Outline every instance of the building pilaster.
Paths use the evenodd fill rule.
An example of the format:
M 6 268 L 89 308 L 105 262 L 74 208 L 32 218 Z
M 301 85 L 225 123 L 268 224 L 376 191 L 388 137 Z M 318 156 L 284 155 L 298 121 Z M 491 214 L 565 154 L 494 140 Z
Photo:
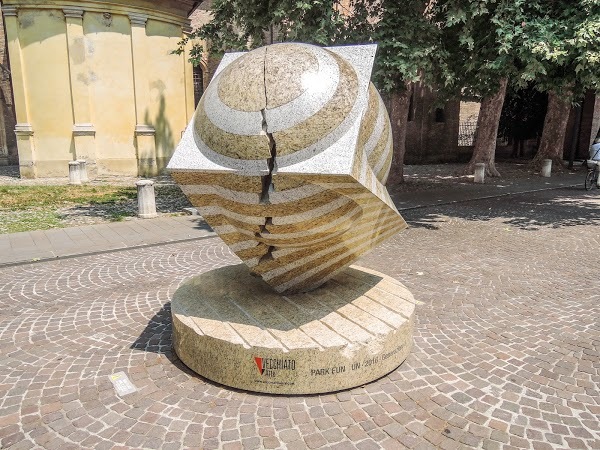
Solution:
M 192 48 L 192 42 L 188 39 L 182 54 L 184 73 L 185 93 L 186 115 L 186 124 L 189 124 L 195 111 L 194 86 L 193 75 L 193 66 L 188 57 Z M 182 27 L 182 31 L 183 37 L 188 37 L 192 30 L 191 25 L 187 24 Z
M 36 178 L 36 173 L 34 136 L 33 127 L 29 122 L 28 105 L 28 101 L 26 87 L 26 77 L 23 68 L 23 64 L 21 48 L 18 32 L 18 9 L 14 6 L 2 6 L 2 11 L 5 21 L 5 29 L 8 43 L 8 47 L 11 69 L 14 103 L 17 123 L 15 127 L 15 132 L 17 140 L 17 146 L 19 157 L 20 175 L 24 178 Z
M 130 13 L 129 17 L 131 24 L 131 35 L 132 57 L 134 80 L 134 87 L 136 120 L 135 135 L 138 165 L 138 174 L 141 176 L 153 176 L 158 174 L 155 135 L 155 128 L 148 124 L 149 100 L 149 82 L 146 75 L 148 72 L 147 67 L 146 50 L 145 45 L 147 16 L 142 14 Z
M 93 177 L 97 174 L 95 131 L 91 118 L 91 108 L 89 87 L 87 81 L 89 74 L 88 62 L 86 57 L 83 21 L 84 9 L 72 7 L 63 9 L 65 15 L 71 89 L 73 112 L 73 137 L 75 145 L 76 159 L 85 159 L 89 175 Z

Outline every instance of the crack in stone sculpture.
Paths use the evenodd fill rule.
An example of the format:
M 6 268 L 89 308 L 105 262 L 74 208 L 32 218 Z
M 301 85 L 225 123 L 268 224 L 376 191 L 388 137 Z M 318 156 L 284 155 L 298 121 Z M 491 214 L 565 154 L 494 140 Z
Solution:
M 353 387 L 377 379 L 397 367 L 411 351 L 415 301 L 404 285 L 386 275 L 349 265 L 372 248 L 406 226 L 384 187 L 392 160 L 392 139 L 389 118 L 384 105 L 370 78 L 376 45 L 322 48 L 304 44 L 277 44 L 248 52 L 225 55 L 169 165 L 172 175 L 210 226 L 244 263 L 212 270 L 186 281 L 174 294 L 172 306 L 174 348 L 182 362 L 201 375 L 229 386 L 261 392 L 288 394 L 320 393 Z

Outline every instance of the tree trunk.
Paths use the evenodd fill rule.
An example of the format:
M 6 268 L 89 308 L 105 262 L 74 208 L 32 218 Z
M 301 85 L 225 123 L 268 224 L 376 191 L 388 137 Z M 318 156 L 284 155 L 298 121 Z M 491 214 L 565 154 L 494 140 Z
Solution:
M 540 166 L 543 159 L 552 159 L 553 163 L 553 167 L 564 167 L 563 161 L 564 143 L 570 110 L 571 106 L 572 94 L 568 92 L 560 94 L 550 91 L 548 94 L 548 106 L 541 139 L 539 147 L 532 163 L 536 166 Z
M 393 138 L 393 157 L 389 176 L 386 185 L 391 186 L 404 183 L 403 172 L 403 164 L 406 147 L 407 124 L 409 112 L 410 101 L 410 97 L 412 93 L 412 86 L 407 82 L 404 90 L 397 92 L 392 92 L 390 100 L 390 119 Z
M 496 143 L 500 118 L 505 97 L 508 79 L 502 78 L 497 92 L 484 98 L 482 102 L 478 119 L 474 142 L 474 149 L 472 157 L 462 173 L 467 174 L 473 174 L 476 163 L 486 163 L 486 175 L 499 177 L 500 175 L 495 166 L 495 157 Z

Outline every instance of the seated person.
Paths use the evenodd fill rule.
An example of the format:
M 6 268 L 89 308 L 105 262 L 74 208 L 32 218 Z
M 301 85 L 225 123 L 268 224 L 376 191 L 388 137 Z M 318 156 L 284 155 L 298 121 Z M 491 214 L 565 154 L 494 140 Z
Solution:
M 598 137 L 594 140 L 594 144 L 590 147 L 590 157 L 588 161 L 592 161 L 596 163 L 596 165 L 600 166 L 600 138 Z M 596 182 L 597 185 L 600 189 L 600 169 L 598 172 L 598 178 Z M 592 167 L 594 166 L 590 166 L 588 163 L 588 167 Z
M 597 137 L 594 141 L 593 145 L 590 148 L 590 158 L 588 159 L 598 162 L 600 162 L 600 137 Z

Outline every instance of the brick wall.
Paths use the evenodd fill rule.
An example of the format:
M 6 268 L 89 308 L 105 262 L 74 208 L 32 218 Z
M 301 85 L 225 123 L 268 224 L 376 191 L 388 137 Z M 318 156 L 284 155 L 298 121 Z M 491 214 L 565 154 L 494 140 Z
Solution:
M 435 104 L 436 99 L 435 95 L 430 89 L 419 84 L 413 84 L 412 102 L 407 129 L 405 164 L 418 164 L 444 162 L 454 162 L 460 159 L 460 154 L 458 150 L 458 138 L 460 107 L 460 102 L 457 100 L 448 102 L 442 108 Z

